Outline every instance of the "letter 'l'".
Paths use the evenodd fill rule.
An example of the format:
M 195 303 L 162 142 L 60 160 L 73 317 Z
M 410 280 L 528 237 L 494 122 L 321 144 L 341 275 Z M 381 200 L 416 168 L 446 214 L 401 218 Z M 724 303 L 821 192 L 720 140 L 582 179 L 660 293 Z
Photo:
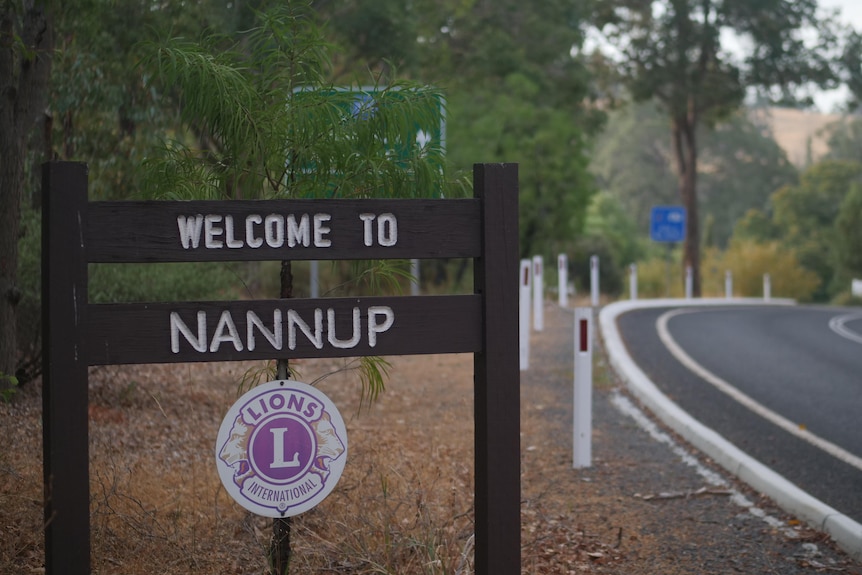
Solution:
M 273 468 L 286 468 L 299 467 L 299 453 L 295 452 L 291 460 L 286 462 L 284 459 L 284 435 L 288 428 L 274 428 L 270 430 L 273 435 L 273 461 L 270 467 Z

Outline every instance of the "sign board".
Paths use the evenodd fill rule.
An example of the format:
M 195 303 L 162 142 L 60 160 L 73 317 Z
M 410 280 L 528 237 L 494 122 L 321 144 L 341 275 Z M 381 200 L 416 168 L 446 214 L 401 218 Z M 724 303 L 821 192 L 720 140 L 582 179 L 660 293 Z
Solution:
M 652 241 L 672 243 L 681 242 L 685 240 L 686 228 L 686 211 L 684 207 L 680 206 L 656 206 L 651 209 L 650 237 Z
M 274 518 L 292 516 L 305 512 L 320 503 L 334 488 L 341 476 L 347 457 L 347 430 L 338 409 L 325 394 L 310 385 L 292 380 L 278 380 L 254 387 L 238 399 L 228 411 L 220 427 L 215 449 L 216 464 L 221 481 L 227 492 L 243 507 L 255 514 Z
M 45 485 L 45 575 L 85 575 L 90 573 L 88 418 L 88 366 L 94 365 L 470 352 L 474 354 L 474 426 L 475 574 L 513 575 L 520 572 L 520 410 L 518 336 L 518 189 L 516 164 L 475 164 L 473 199 L 88 202 L 86 164 L 50 161 L 43 166 L 42 254 L 43 356 L 43 477 Z M 473 293 L 460 295 L 97 304 L 88 303 L 88 264 L 211 261 L 452 258 L 473 258 Z M 255 432 L 244 429 L 250 422 L 227 419 L 228 430 L 219 437 L 218 455 L 228 482 L 238 483 L 229 462 L 242 451 L 230 445 L 230 434 L 256 433 L 245 452 L 258 480 L 237 487 L 251 494 L 270 513 L 289 514 L 313 503 L 303 495 L 323 495 L 332 487 L 309 476 L 292 475 L 294 460 L 308 467 L 311 455 L 330 456 L 329 474 L 346 460 L 337 441 L 313 449 L 311 443 L 326 432 L 312 418 L 286 412 L 271 420 L 262 417 L 265 405 L 277 412 L 290 398 L 276 392 L 277 381 L 254 392 L 274 395 L 249 397 L 237 410 L 262 400 L 260 425 Z M 290 446 L 294 436 L 305 437 L 305 444 Z M 327 409 L 334 430 L 337 417 Z M 337 432 L 346 452 L 346 437 Z

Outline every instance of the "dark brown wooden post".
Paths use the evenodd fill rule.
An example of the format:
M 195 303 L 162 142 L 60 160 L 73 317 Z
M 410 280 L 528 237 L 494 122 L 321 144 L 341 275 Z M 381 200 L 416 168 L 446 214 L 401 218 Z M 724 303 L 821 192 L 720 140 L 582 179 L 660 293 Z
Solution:
M 88 373 L 83 341 L 88 303 L 87 291 L 86 224 L 88 172 L 85 163 L 52 162 L 42 165 L 42 310 L 43 332 L 43 450 L 46 574 L 88 575 L 90 571 L 88 416 Z
M 520 574 L 520 420 L 518 314 L 519 237 L 518 224 L 518 164 L 476 164 L 474 168 L 474 195 L 482 200 L 482 255 L 474 261 L 474 291 L 482 297 L 482 322 L 483 342 L 482 351 L 474 355 L 475 464 L 475 571 L 477 575 Z

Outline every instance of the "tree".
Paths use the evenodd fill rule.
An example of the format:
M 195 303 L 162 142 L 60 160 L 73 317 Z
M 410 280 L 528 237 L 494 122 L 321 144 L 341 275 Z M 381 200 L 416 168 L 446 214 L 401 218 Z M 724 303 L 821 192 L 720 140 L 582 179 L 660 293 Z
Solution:
M 859 183 L 862 172 L 862 165 L 854 162 L 827 160 L 814 165 L 802 174 L 799 184 L 784 186 L 772 195 L 767 211 L 751 211 L 740 221 L 734 234 L 737 239 L 750 239 L 760 243 L 779 242 L 788 249 L 794 251 L 802 267 L 816 274 L 820 284 L 811 296 L 815 301 L 827 301 L 834 286 L 837 266 L 840 261 L 840 242 L 837 221 L 844 202 L 852 206 L 854 200 L 847 200 L 850 190 Z M 851 218 L 852 207 L 846 217 Z
M 817 18 L 815 0 L 658 0 L 633 4 L 627 0 L 614 0 L 597 4 L 596 22 L 614 48 L 619 76 L 637 102 L 656 98 L 670 120 L 672 143 L 680 199 L 689 213 L 683 262 L 694 270 L 693 289 L 697 296 L 701 291 L 699 269 L 700 239 L 697 172 L 699 157 L 698 126 L 711 124 L 739 107 L 748 88 L 760 88 L 776 98 L 795 100 L 796 90 L 811 84 L 831 85 L 836 78 L 829 52 L 837 40 L 829 27 L 831 20 Z M 732 31 L 750 46 L 748 55 L 741 59 L 733 57 L 726 44 L 727 31 Z
M 13 382 L 17 365 L 16 308 L 21 296 L 18 280 L 18 244 L 25 174 L 24 167 L 29 131 L 44 108 L 51 63 L 53 44 L 53 32 L 50 14 L 45 7 L 30 0 L 3 0 L 0 4 L 0 99 L 3 103 L 0 107 L 0 389 Z
M 440 92 L 406 83 L 382 85 L 372 93 L 359 94 L 338 89 L 328 83 L 328 47 L 316 23 L 315 16 L 307 2 L 288 2 L 257 13 L 254 27 L 234 38 L 208 33 L 200 43 L 177 39 L 147 45 L 143 66 L 153 74 L 153 88 L 177 100 L 186 133 L 148 161 L 145 186 L 153 193 L 181 198 L 298 198 L 438 196 L 444 192 L 451 197 L 453 190 L 447 189 L 440 141 L 420 141 L 417 137 L 418 126 L 440 124 Z M 286 573 L 290 558 L 290 521 L 275 518 L 270 556 L 272 573 Z M 364 358 L 363 393 L 373 397 L 382 388 L 383 377 L 374 358 Z M 293 297 L 291 262 L 283 261 L 280 269 L 281 297 Z M 278 359 L 276 377 L 284 380 L 289 374 L 288 360 Z
M 827 142 L 828 150 L 822 159 L 855 161 L 862 164 L 862 119 L 851 116 L 830 124 L 823 128 L 827 135 Z
M 854 182 L 841 204 L 835 223 L 836 231 L 836 242 L 837 262 L 841 276 L 862 277 L 862 185 L 858 182 Z
M 582 46 L 586 12 L 584 4 L 560 0 L 537 0 L 528 4 L 512 0 L 485 2 L 422 0 L 410 2 L 344 0 L 336 3 L 322 3 L 321 11 L 332 17 L 331 29 L 346 49 L 337 62 L 358 62 L 386 76 L 394 63 L 411 77 L 447 89 L 447 162 L 457 171 L 468 174 L 474 161 L 519 161 L 521 254 L 554 256 L 581 233 L 586 209 L 596 188 L 586 170 L 589 140 L 603 121 L 603 112 L 583 104 L 590 99 L 588 71 L 577 47 Z M 366 33 L 368 29 L 392 31 L 383 35 Z M 361 31 L 358 22 L 369 25 Z
M 141 161 L 166 132 L 176 125 L 176 113 L 146 88 L 143 70 L 137 66 L 136 45 L 154 30 L 171 28 L 177 33 L 197 33 L 201 25 L 230 31 L 243 25 L 247 9 L 210 0 L 155 5 L 137 0 L 105 2 L 98 0 L 71 0 L 61 3 L 48 2 L 43 13 L 53 32 L 53 49 L 29 50 L 21 43 L 11 45 L 18 65 L 28 58 L 50 59 L 50 66 L 42 66 L 41 88 L 35 91 L 36 97 L 26 96 L 28 111 L 20 104 L 1 110 L 11 112 L 19 122 L 18 128 L 3 129 L 3 136 L 20 142 L 23 158 L 23 179 L 18 186 L 2 185 L 3 193 L 16 191 L 22 202 L 1 201 L 4 216 L 16 221 L 13 211 L 23 205 L 23 222 L 17 229 L 19 255 L 0 255 L 2 264 L 17 262 L 17 282 L 13 290 L 17 328 L 14 342 L 9 336 L 0 338 L 4 356 L 9 349 L 18 363 L 13 372 L 22 386 L 41 372 L 40 229 L 39 218 L 40 164 L 47 159 L 81 160 L 89 165 L 89 190 L 91 199 L 116 199 L 132 197 L 139 189 L 136 179 Z M 32 26 L 32 15 L 40 9 L 32 2 L 7 2 L 1 4 L 14 25 L 11 38 L 22 39 L 21 26 Z M 112 291 L 100 284 L 102 266 L 96 265 L 91 276 L 91 295 L 96 302 L 100 291 Z M 11 238 L 16 229 L 11 223 L 1 227 Z M 1 330 L 11 329 L 16 322 L 3 320 Z M 170 268 L 183 276 L 188 266 Z M 2 159 L 14 160 L 15 156 L 4 153 Z M 3 74 L 11 83 L 15 75 Z
M 785 154 L 772 138 L 742 110 L 730 115 L 710 130 L 701 125 L 698 139 L 701 149 L 698 171 L 699 182 L 698 211 L 705 219 L 701 240 L 711 239 L 716 246 L 726 246 L 736 223 L 749 209 L 764 209 L 772 192 L 784 185 L 796 183 L 798 176 Z M 606 130 L 597 141 L 590 169 L 596 176 L 600 188 L 614 197 L 634 220 L 641 236 L 647 235 L 651 208 L 656 205 L 679 203 L 673 172 L 673 157 L 665 119 L 655 103 L 645 102 L 624 107 L 611 113 Z

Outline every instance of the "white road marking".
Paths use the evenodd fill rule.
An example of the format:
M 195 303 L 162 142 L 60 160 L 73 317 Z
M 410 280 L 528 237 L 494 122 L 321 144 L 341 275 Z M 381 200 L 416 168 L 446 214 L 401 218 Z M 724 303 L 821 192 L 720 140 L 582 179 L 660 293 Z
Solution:
M 862 319 L 862 314 L 858 313 L 833 317 L 829 322 L 829 328 L 834 332 L 840 336 L 855 342 L 862 344 L 862 336 L 846 327 L 846 322 Z
M 657 321 L 657 328 L 660 339 L 675 358 L 694 373 L 748 409 L 784 430 L 833 456 L 842 461 L 862 471 L 862 458 L 859 457 L 803 428 L 758 402 L 729 383 L 707 370 L 687 354 L 676 342 L 671 335 L 667 327 L 670 319 L 684 313 L 692 313 L 698 310 L 688 310 L 678 309 L 663 314 Z

